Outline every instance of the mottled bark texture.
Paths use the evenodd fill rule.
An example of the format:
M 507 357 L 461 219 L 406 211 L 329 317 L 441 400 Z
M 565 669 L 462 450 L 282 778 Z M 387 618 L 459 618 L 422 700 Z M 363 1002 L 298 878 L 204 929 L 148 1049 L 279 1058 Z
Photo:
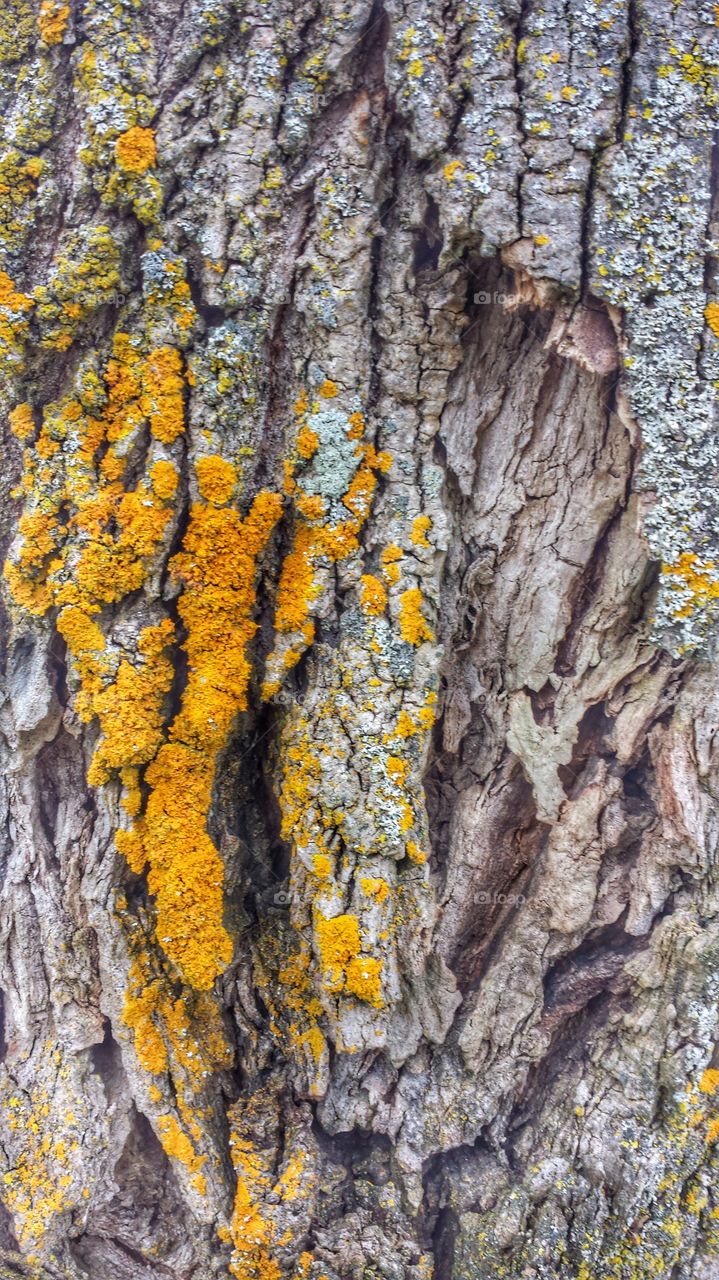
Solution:
M 82 1280 L 368 1280 L 633 1280 L 719 1277 L 718 1101 L 717 681 L 712 638 L 719 601 L 716 404 L 719 352 L 711 146 L 717 111 L 718 9 L 701 0 L 140 0 L 6 0 L 0 11 L 0 318 L 4 657 L 0 984 L 2 996 L 0 1277 Z

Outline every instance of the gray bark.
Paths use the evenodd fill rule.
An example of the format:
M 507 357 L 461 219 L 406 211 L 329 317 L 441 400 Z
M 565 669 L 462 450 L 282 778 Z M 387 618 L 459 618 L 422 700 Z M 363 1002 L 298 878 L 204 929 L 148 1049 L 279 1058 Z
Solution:
M 172 0 L 8 0 L 0 17 L 0 404 L 5 439 L 0 965 L 0 1276 L 116 1280 L 350 1280 L 648 1280 L 716 1277 L 719 1134 L 716 611 L 719 600 L 716 411 L 719 359 L 716 184 L 711 181 L 719 48 L 716 6 L 699 0 L 574 3 Z

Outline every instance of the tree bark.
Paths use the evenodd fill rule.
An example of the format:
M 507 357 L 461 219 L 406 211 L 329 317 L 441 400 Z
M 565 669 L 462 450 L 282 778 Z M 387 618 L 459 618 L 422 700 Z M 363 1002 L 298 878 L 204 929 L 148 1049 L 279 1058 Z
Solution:
M 703 0 L 498 1 L 381 0 L 6 0 L 0 17 L 0 393 L 3 429 L 3 754 L 0 949 L 0 1276 L 108 1280 L 361 1280 L 644 1280 L 708 1280 L 719 1275 L 719 1134 L 716 617 L 719 597 L 716 401 L 719 355 L 712 141 L 717 119 L 718 13 Z

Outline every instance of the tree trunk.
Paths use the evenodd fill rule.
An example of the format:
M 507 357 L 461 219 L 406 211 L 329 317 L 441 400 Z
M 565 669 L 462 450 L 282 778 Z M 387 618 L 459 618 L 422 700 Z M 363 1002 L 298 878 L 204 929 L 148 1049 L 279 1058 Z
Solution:
M 109 1280 L 368 1280 L 633 1280 L 719 1277 L 719 1049 L 715 1048 L 719 975 L 716 622 L 719 600 L 716 403 L 719 366 L 711 148 L 717 113 L 718 13 L 706 1 L 410 0 L 5 0 L 0 15 L 0 378 L 5 447 L 2 743 L 0 1276 Z

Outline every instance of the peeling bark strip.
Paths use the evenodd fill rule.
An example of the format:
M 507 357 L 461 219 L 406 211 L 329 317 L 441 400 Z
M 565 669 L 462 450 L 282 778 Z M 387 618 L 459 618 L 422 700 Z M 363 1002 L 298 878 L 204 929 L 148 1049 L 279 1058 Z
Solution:
M 0 946 L 0 1276 L 20 1280 L 210 1280 L 520 1280 L 708 1280 L 719 1275 L 719 1129 L 716 631 L 719 603 L 716 408 L 719 362 L 716 242 L 717 7 L 694 0 L 590 0 L 585 4 L 335 0 L 5 0 L 0 13 L 0 414 L 3 424 L 3 742 Z

